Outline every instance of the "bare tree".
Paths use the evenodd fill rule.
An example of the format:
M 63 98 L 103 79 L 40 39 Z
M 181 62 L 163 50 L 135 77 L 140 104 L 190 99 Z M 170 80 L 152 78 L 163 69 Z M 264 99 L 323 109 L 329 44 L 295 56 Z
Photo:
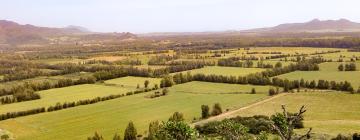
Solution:
M 284 117 L 282 121 L 285 122 L 282 124 L 286 126 L 281 126 L 274 124 L 276 123 L 271 123 L 273 128 L 280 137 L 283 140 L 299 140 L 308 139 L 310 138 L 310 134 L 312 130 L 312 128 L 309 129 L 306 134 L 298 136 L 299 135 L 295 135 L 293 131 L 295 126 L 294 123 L 294 122 L 299 121 L 302 117 L 302 115 L 306 112 L 305 107 L 306 106 L 302 106 L 299 111 L 299 112 L 293 115 L 290 115 L 287 111 L 284 104 L 283 106 L 282 104 L 282 109 L 283 111 L 281 115 Z

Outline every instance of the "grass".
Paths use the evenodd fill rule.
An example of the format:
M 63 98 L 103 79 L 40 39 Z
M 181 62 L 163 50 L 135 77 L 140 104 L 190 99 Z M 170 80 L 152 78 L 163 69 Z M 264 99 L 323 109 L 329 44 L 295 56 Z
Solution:
M 223 110 L 238 108 L 248 104 L 269 97 L 265 94 L 195 94 L 177 90 L 178 86 L 174 86 L 169 89 L 169 95 L 153 99 L 145 98 L 146 95 L 153 94 L 153 92 L 128 96 L 95 104 L 77 107 L 69 109 L 53 112 L 12 119 L 0 122 L 0 128 L 7 130 L 15 134 L 18 140 L 33 139 L 42 140 L 46 140 L 50 139 L 54 140 L 61 139 L 76 140 L 81 139 L 85 139 L 96 131 L 103 135 L 105 139 L 110 139 L 116 133 L 123 135 L 124 130 L 129 121 L 133 121 L 139 133 L 144 134 L 150 122 L 156 120 L 165 120 L 173 113 L 177 111 L 184 113 L 185 118 L 188 122 L 192 121 L 194 117 L 199 118 L 201 113 L 200 106 L 204 104 L 211 106 L 215 103 L 221 103 Z M 204 93 L 213 89 L 203 88 L 203 93 Z M 199 83 L 185 83 L 189 86 L 198 84 Z
M 354 77 L 360 77 L 360 71 L 339 71 L 338 72 L 337 67 L 340 63 L 336 62 L 331 62 L 327 63 L 324 63 L 320 64 L 320 71 L 297 71 L 285 74 L 276 77 L 282 78 L 286 78 L 292 80 L 298 80 L 302 78 L 306 80 L 316 80 L 316 81 L 320 79 L 325 80 L 341 82 L 346 80 L 346 81 L 350 82 L 355 89 L 360 86 L 360 81 L 356 78 Z M 360 66 L 359 62 L 357 65 Z
M 151 88 L 155 86 L 156 83 L 159 87 L 160 85 L 161 78 L 152 78 L 138 77 L 128 76 L 126 77 L 118 78 L 105 81 L 105 84 L 112 84 L 126 87 L 135 88 L 136 88 L 139 83 L 140 88 L 141 87 L 144 87 L 144 83 L 147 79 L 150 82 L 149 87 Z
M 23 102 L 15 103 L 12 104 L 0 105 L 0 113 L 2 114 L 8 112 L 20 111 L 41 107 L 47 107 L 51 105 L 54 105 L 59 102 L 61 103 L 65 102 L 69 102 L 81 100 L 86 99 L 91 99 L 97 97 L 101 97 L 113 94 L 124 94 L 128 91 L 131 91 L 128 89 L 119 87 L 107 86 L 90 84 L 86 84 L 84 85 L 80 85 L 61 88 L 46 90 L 38 92 L 40 94 L 41 98 L 41 99 Z
M 190 70 L 191 73 L 194 74 L 204 74 L 208 75 L 213 74 L 217 75 L 232 76 L 245 76 L 251 73 L 261 72 L 265 70 L 266 69 L 256 68 L 248 68 L 230 67 L 226 67 L 212 66 L 208 66 L 210 67 L 206 67 L 199 69 Z
M 334 136 L 340 133 L 344 133 L 345 134 L 358 132 L 360 129 L 360 95 L 356 94 L 350 94 L 334 92 L 325 93 L 315 92 L 308 93 L 297 93 L 289 94 L 250 108 L 244 110 L 235 115 L 245 116 L 249 116 L 261 114 L 264 115 L 271 115 L 277 112 L 281 112 L 281 105 L 283 104 L 292 112 L 296 112 L 302 105 L 306 105 L 307 111 L 304 115 L 305 122 L 305 128 L 313 127 L 313 132 L 318 133 L 326 134 Z M 299 132 L 303 132 L 308 129 L 303 129 Z
M 205 94 L 224 94 L 243 93 L 251 93 L 252 88 L 255 88 L 257 94 L 258 93 L 268 93 L 268 90 L 272 87 L 270 86 L 263 86 L 245 85 L 233 84 L 215 83 L 205 82 L 193 81 L 195 82 L 191 82 L 191 84 L 181 84 L 174 87 L 172 88 L 178 92 L 190 93 Z

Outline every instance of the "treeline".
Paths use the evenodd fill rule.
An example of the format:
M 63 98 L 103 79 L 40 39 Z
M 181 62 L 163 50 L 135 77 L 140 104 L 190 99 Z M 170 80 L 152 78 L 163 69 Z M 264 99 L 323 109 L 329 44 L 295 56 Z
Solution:
M 91 84 L 96 82 L 96 78 L 92 76 L 88 76 L 86 77 L 82 77 L 76 80 L 70 79 L 60 79 L 55 82 L 44 81 L 40 82 L 26 82 L 23 84 L 16 85 L 12 85 L 11 87 L 4 88 L 0 90 L 0 96 L 10 95 L 14 95 L 22 93 L 24 93 L 24 95 L 32 95 L 30 94 L 25 94 L 26 92 L 24 91 L 36 91 L 45 90 L 53 88 L 58 88 L 75 85 L 84 84 Z
M 354 63 L 349 63 L 351 64 L 347 64 L 343 65 L 345 64 L 341 64 L 338 66 L 338 70 L 341 71 L 356 71 L 356 64 Z
M 178 55 L 172 55 L 174 56 L 166 55 L 158 55 L 160 56 L 155 56 L 150 58 L 148 62 L 148 65 L 164 65 L 169 61 L 178 59 L 181 57 Z
M 265 85 L 270 85 L 280 87 L 282 87 L 286 93 L 287 92 L 293 89 L 300 88 L 323 89 L 330 89 L 334 90 L 354 92 L 354 89 L 349 82 L 345 81 L 346 82 L 337 82 L 333 81 L 319 80 L 317 84 L 315 81 L 295 80 L 290 81 L 286 79 L 285 80 L 277 78 L 269 78 L 275 76 L 291 72 L 298 70 L 320 70 L 316 63 L 322 62 L 317 60 L 302 62 L 295 64 L 291 64 L 288 66 L 275 68 L 263 72 L 252 74 L 245 76 L 231 76 L 215 75 L 195 74 L 193 75 L 189 72 L 185 74 L 181 73 L 175 74 L 172 76 L 166 76 L 162 79 L 160 87 L 169 87 L 175 84 L 179 84 L 194 81 L 200 81 L 221 83 L 240 84 Z
M 40 99 L 40 95 L 36 93 L 34 93 L 34 91 L 30 89 L 22 87 L 18 87 L 20 88 L 13 89 L 15 90 L 13 95 L 9 96 L 5 96 L 1 98 L 0 99 L 0 104 L 9 104 L 13 103 L 26 101 Z

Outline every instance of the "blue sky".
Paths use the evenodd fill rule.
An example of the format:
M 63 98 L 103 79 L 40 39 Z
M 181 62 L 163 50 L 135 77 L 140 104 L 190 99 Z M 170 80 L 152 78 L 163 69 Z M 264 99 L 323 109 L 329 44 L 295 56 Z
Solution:
M 2 0 L 0 6 L 0 19 L 10 20 L 24 24 L 31 24 L 40 26 L 57 27 L 63 27 L 69 25 L 76 25 L 85 27 L 93 31 L 110 32 L 132 32 L 136 33 L 155 32 L 186 32 L 209 31 L 236 30 L 272 26 L 283 23 L 298 22 L 303 22 L 318 18 L 322 20 L 345 18 L 353 21 L 360 22 L 360 0 Z

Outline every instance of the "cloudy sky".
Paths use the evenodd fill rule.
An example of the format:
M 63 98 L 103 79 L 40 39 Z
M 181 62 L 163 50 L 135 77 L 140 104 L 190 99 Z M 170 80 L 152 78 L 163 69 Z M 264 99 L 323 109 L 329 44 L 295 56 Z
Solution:
M 1 0 L 0 7 L 0 19 L 11 20 L 23 24 L 31 24 L 40 26 L 57 27 L 63 27 L 69 25 L 76 25 L 85 27 L 93 31 L 106 32 L 132 32 L 136 33 L 157 32 L 185 32 L 208 31 L 237 30 L 272 26 L 283 23 L 299 22 L 303 22 L 318 18 L 322 20 L 345 18 L 353 21 L 360 22 L 360 0 Z

